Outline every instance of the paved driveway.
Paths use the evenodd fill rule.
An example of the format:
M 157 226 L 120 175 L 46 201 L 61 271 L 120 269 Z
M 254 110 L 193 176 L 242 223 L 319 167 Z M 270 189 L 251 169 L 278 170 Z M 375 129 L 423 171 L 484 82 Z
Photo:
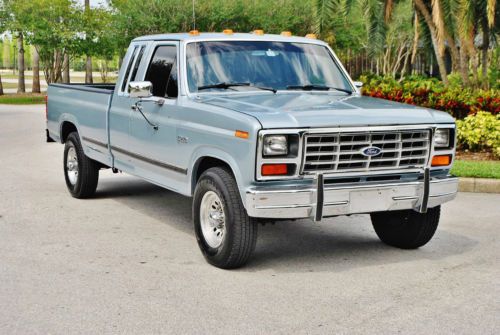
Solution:
M 102 172 L 96 199 L 75 200 L 66 192 L 62 169 L 62 145 L 44 142 L 44 106 L 0 107 L 0 334 L 97 334 L 104 333 L 149 334 L 164 333 L 231 334 L 359 333 L 382 334 L 410 333 L 473 334 L 500 334 L 500 195 L 463 193 L 453 202 L 444 206 L 441 225 L 434 239 L 425 247 L 412 251 L 397 250 L 379 243 L 367 216 L 355 216 L 324 220 L 320 225 L 307 221 L 286 222 L 261 227 L 255 256 L 247 267 L 234 271 L 225 271 L 209 266 L 201 256 L 194 237 L 190 214 L 191 200 L 129 176 Z

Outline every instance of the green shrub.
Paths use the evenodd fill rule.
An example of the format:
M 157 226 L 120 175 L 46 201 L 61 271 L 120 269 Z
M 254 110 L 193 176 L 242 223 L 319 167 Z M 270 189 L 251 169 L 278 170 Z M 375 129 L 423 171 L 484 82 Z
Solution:
M 498 157 L 500 157 L 500 114 L 494 115 L 488 112 L 479 111 L 474 115 L 469 115 L 463 120 L 457 120 L 457 139 L 459 147 L 468 149 L 472 151 L 492 150 L 493 153 Z

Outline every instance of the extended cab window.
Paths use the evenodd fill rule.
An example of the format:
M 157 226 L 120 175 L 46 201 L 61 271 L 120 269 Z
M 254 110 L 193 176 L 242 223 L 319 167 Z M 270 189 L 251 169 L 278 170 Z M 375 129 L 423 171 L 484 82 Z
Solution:
M 144 54 L 145 46 L 143 45 L 140 50 L 134 65 L 134 67 L 130 78 L 130 82 L 136 80 L 136 76 L 138 71 L 139 66 L 141 62 L 143 54 Z
M 177 72 L 177 53 L 176 46 L 158 46 L 154 52 L 153 57 L 146 73 L 145 80 L 150 81 L 153 85 L 153 95 L 160 97 L 177 97 L 178 93 Z
M 124 74 L 122 81 L 122 85 L 121 90 L 122 92 L 126 92 L 128 91 L 126 86 L 128 81 L 128 79 L 132 66 L 135 56 L 137 52 L 138 47 L 136 46 L 134 49 L 132 54 L 129 60 L 126 71 Z

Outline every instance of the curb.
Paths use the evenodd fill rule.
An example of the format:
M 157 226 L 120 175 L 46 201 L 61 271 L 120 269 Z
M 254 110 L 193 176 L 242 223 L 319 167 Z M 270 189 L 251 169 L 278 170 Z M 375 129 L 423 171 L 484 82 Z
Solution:
M 500 179 L 471 178 L 464 178 L 460 177 L 459 180 L 459 192 L 487 193 L 500 193 Z

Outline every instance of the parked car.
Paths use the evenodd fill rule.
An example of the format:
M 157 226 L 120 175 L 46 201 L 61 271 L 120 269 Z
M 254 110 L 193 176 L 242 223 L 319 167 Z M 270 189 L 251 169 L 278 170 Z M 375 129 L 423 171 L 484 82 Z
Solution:
M 208 262 L 220 268 L 235 268 L 245 264 L 255 248 L 258 222 L 310 218 L 318 222 L 324 218 L 357 213 L 369 213 L 378 237 L 388 245 L 406 249 L 419 248 L 431 239 L 438 225 L 441 204 L 455 198 L 457 190 L 457 179 L 449 174 L 455 154 L 455 120 L 444 112 L 362 96 L 359 83 L 353 82 L 337 57 L 327 44 L 312 37 L 299 37 L 253 33 L 192 33 L 145 36 L 134 39 L 127 51 L 116 85 L 52 84 L 48 87 L 47 137 L 64 144 L 64 173 L 68 190 L 74 198 L 89 198 L 95 193 L 100 169 L 109 168 L 136 176 L 165 188 L 193 198 L 192 212 L 198 245 Z

